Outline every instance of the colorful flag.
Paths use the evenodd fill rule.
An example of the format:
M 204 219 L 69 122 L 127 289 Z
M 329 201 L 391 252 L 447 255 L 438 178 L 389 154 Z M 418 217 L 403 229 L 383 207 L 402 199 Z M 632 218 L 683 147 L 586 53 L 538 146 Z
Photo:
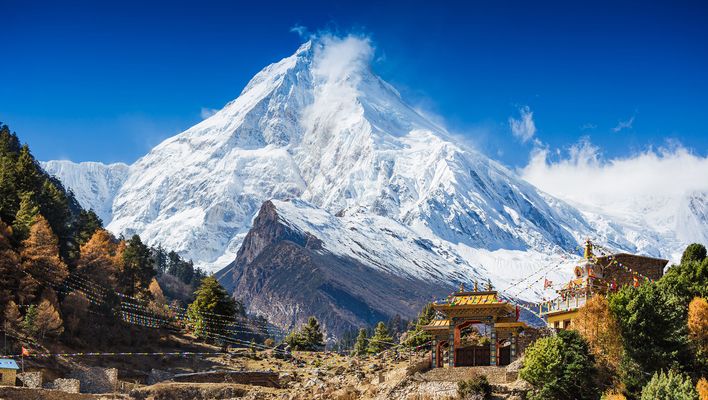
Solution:
M 24 356 L 29 356 L 30 354 L 28 350 L 29 349 L 27 349 L 23 346 L 22 345 L 21 351 L 21 355 Z

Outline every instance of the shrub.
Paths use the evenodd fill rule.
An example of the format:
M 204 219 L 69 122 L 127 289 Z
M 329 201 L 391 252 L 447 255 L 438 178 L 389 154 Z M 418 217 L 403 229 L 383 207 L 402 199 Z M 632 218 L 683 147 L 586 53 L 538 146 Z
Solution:
M 530 399 L 580 400 L 597 398 L 599 395 L 597 387 L 593 381 L 596 374 L 594 363 L 594 358 L 590 352 L 587 342 L 575 331 L 561 331 L 555 336 L 542 338 L 533 343 L 526 351 L 524 366 L 520 372 L 521 377 L 526 380 L 532 385 L 533 389 L 529 395 Z
M 654 374 L 652 378 L 642 391 L 641 400 L 698 400 L 698 394 L 691 381 L 689 376 L 670 370 L 667 375 L 662 371 Z
M 482 375 L 480 376 L 476 376 L 471 379 L 464 381 L 458 381 L 458 394 L 459 398 L 463 399 L 471 397 L 475 395 L 480 396 L 484 399 L 488 399 L 491 397 L 492 389 L 490 384 L 486 376 Z
M 695 261 L 699 262 L 706 258 L 707 250 L 706 252 L 706 247 L 701 244 L 694 243 L 687 246 L 687 247 L 682 255 L 681 262 L 683 264 L 688 262 Z

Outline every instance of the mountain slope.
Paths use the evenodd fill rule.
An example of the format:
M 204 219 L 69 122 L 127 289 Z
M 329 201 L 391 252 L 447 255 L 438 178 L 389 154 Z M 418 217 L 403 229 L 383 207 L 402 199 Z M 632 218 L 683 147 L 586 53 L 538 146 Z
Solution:
M 414 316 L 426 300 L 449 293 L 451 282 L 458 282 L 480 277 L 476 269 L 460 259 L 446 260 L 444 249 L 415 236 L 407 227 L 393 223 L 388 219 L 369 215 L 335 216 L 299 200 L 283 202 L 273 200 L 263 204 L 233 263 L 217 273 L 217 278 L 254 312 L 268 315 L 270 321 L 286 330 L 305 321 L 309 315 L 316 315 L 331 334 L 338 334 L 345 330 L 373 324 L 382 320 L 387 320 L 397 314 L 410 318 Z
M 129 168 L 126 164 L 118 163 L 108 165 L 95 162 L 88 162 L 76 163 L 65 160 L 41 162 L 42 168 L 49 174 L 60 180 L 64 186 L 71 190 L 82 207 L 86 209 L 92 209 L 106 224 L 112 220 L 112 207 L 113 201 L 118 191 L 127 177 Z

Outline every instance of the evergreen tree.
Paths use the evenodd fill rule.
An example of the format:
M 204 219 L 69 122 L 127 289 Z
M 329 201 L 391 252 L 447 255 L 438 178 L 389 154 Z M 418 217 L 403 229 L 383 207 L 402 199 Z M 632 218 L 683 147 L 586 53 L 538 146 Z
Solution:
M 698 400 L 698 394 L 689 376 L 670 370 L 667 374 L 661 372 L 655 373 L 647 385 L 643 389 L 641 395 L 641 400 Z
M 195 300 L 189 305 L 187 315 L 196 335 L 203 338 L 207 337 L 212 333 L 222 334 L 226 333 L 224 322 L 234 321 L 237 308 L 236 303 L 214 277 L 207 277 L 202 282 L 200 286 L 195 292 Z M 222 323 L 218 323 L 217 319 L 223 321 Z
M 377 354 L 390 347 L 393 339 L 390 335 L 386 326 L 383 322 L 380 322 L 376 325 L 373 336 L 369 339 L 369 343 L 367 349 L 368 353 L 373 354 Z
M 138 235 L 133 235 L 131 239 L 127 242 L 126 248 L 123 254 L 123 271 L 122 275 L 123 281 L 121 286 L 125 290 L 126 294 L 133 295 L 137 293 L 143 293 L 147 288 L 151 280 L 155 275 L 150 249 L 143 243 Z
M 412 324 L 412 328 L 406 332 L 405 337 L 400 338 L 404 345 L 410 347 L 415 347 L 420 346 L 432 340 L 432 336 L 430 335 L 421 328 L 430 323 L 435 317 L 435 311 L 431 303 L 427 303 L 423 308 L 416 319 Z
M 36 325 L 37 309 L 36 305 L 32 304 L 28 308 L 26 313 L 22 321 L 22 328 L 27 334 L 34 335 L 36 332 Z
M 20 204 L 19 209 L 15 217 L 13 228 L 15 236 L 18 240 L 23 240 L 27 238 L 30 228 L 35 222 L 38 215 L 40 214 L 38 204 L 33 200 L 34 194 L 31 192 L 25 192 L 20 195 Z
M 42 181 L 40 172 L 41 170 L 31 153 L 28 146 L 26 144 L 21 147 L 15 166 L 16 175 L 16 189 L 20 192 L 31 192 L 40 189 L 41 183 Z
M 90 240 L 94 233 L 103 227 L 103 222 L 93 210 L 81 210 L 77 222 L 77 236 L 76 241 L 79 245 L 83 245 Z
M 367 353 L 368 341 L 367 332 L 365 328 L 360 328 L 354 347 L 353 352 L 354 355 L 361 356 L 365 355 Z
M 158 247 L 152 249 L 154 263 L 156 270 L 158 274 L 166 273 L 167 271 L 168 263 L 167 254 L 163 247 L 158 243 Z
M 13 223 L 18 210 L 18 206 L 19 202 L 18 193 L 16 189 L 15 170 L 14 166 L 15 162 L 11 155 L 0 148 L 0 219 L 9 223 Z M 0 142 L 3 137 L 0 133 Z
M 294 350 L 315 351 L 319 351 L 324 348 L 323 335 L 320 329 L 319 323 L 314 316 L 310 316 L 308 322 L 299 330 L 292 330 L 285 339 L 285 342 Z
M 703 244 L 696 243 L 691 244 L 685 249 L 681 259 L 681 264 L 692 262 L 700 262 L 707 257 L 707 253 L 706 248 Z
M 575 400 L 594 399 L 599 396 L 598 389 L 593 380 L 595 373 L 594 360 L 586 341 L 576 331 L 560 331 L 556 336 L 540 338 L 527 348 L 523 367 L 519 375 L 532 385 L 533 389 L 528 397 L 533 400 Z

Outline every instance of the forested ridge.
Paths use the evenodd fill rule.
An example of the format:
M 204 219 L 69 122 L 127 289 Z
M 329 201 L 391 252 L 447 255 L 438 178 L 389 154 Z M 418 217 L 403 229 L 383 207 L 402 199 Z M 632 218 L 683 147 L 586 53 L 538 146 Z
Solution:
M 267 323 L 260 318 L 251 324 L 241 305 L 219 287 L 214 286 L 215 280 L 173 251 L 147 246 L 137 234 L 129 238 L 116 237 L 104 228 L 101 220 L 93 211 L 82 209 L 70 191 L 43 170 L 29 149 L 7 125 L 0 124 L 0 320 L 3 330 L 16 340 L 7 352 L 16 351 L 22 339 L 43 341 L 52 340 L 73 346 L 110 349 L 123 345 L 148 344 L 159 339 L 162 327 L 192 332 L 204 339 L 213 339 L 221 334 L 249 339 L 262 336 L 263 329 L 249 329 L 251 325 L 264 327 Z M 223 319 L 240 324 L 240 333 L 228 332 L 209 315 L 216 313 Z M 187 305 L 190 309 L 189 325 L 176 322 L 186 320 Z

